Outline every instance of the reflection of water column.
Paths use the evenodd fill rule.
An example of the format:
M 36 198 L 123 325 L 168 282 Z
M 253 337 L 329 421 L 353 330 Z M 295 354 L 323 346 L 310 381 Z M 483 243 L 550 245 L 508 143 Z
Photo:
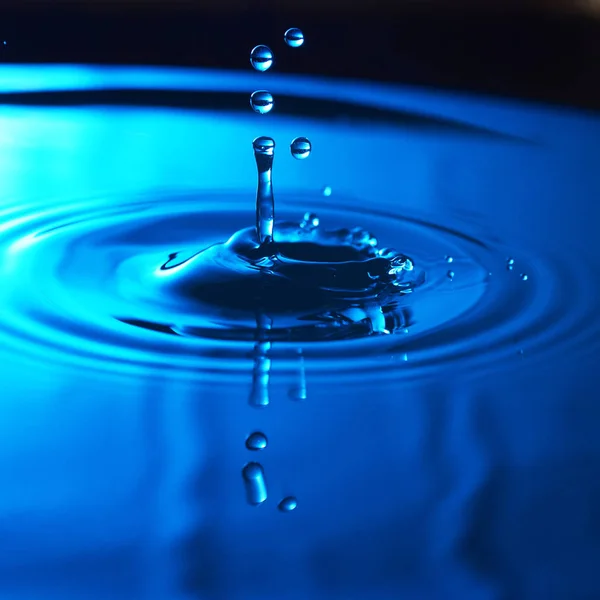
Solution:
M 257 340 L 254 347 L 254 356 L 253 379 L 252 388 L 249 401 L 251 406 L 258 407 L 263 407 L 269 405 L 269 394 L 268 389 L 271 365 L 271 360 L 268 355 L 271 348 L 271 344 L 268 334 L 272 326 L 272 322 L 271 318 L 261 313 L 257 317 L 257 331 L 256 336 Z

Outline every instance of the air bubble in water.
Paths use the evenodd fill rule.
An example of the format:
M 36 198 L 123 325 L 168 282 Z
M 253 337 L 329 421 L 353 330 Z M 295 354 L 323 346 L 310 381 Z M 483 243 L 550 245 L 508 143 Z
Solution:
M 259 45 L 252 49 L 250 57 L 250 61 L 253 67 L 257 70 L 263 72 L 268 70 L 272 66 L 273 62 L 273 53 L 267 46 L 263 45 Z
M 290 147 L 291 151 L 293 157 L 299 160 L 307 158 L 311 152 L 311 142 L 305 137 L 299 137 L 294 139 L 291 143 Z
M 332 192 L 332 188 L 329 186 L 325 186 L 323 189 L 323 195 L 327 197 L 331 196 Z
M 280 501 L 278 506 L 279 510 L 283 512 L 290 512 L 296 509 L 297 505 L 297 499 L 293 496 L 289 496 Z
M 251 462 L 244 466 L 242 472 L 248 503 L 255 505 L 263 503 L 267 498 L 267 490 L 263 467 L 259 463 Z
M 454 271 L 451 270 L 447 272 L 447 276 L 450 280 L 454 280 L 453 279 L 455 275 Z
M 523 281 L 527 281 L 528 279 L 528 275 L 524 273 L 522 273 L 521 272 L 520 277 Z
M 268 442 L 267 438 L 264 433 L 260 432 L 254 432 L 247 438 L 246 443 L 246 448 L 249 450 L 256 451 L 266 449 Z
M 301 30 L 297 28 L 291 28 L 286 31 L 284 35 L 284 39 L 287 45 L 294 48 L 302 46 L 304 40 L 304 36 Z
M 254 111 L 260 114 L 265 114 L 271 111 L 275 102 L 271 93 L 265 90 L 257 90 L 251 94 L 250 99 L 250 105 Z

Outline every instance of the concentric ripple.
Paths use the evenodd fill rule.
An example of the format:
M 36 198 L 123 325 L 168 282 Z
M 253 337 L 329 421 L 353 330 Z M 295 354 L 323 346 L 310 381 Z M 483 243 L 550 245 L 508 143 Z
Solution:
M 253 349 L 252 335 L 245 339 L 227 334 L 234 328 L 226 310 L 204 314 L 174 304 L 158 294 L 149 281 L 169 253 L 219 243 L 252 220 L 252 203 L 247 194 L 181 193 L 168 196 L 103 198 L 35 212 L 8 210 L 1 214 L 0 251 L 0 302 L 3 308 L 0 343 L 4 349 L 53 361 L 109 371 L 142 374 L 168 371 L 191 379 L 212 373 L 247 374 Z M 318 212 L 322 222 L 338 226 L 360 224 L 377 235 L 382 245 L 404 249 L 427 274 L 425 283 L 401 300 L 406 321 L 392 333 L 381 333 L 357 339 L 301 342 L 301 349 L 312 378 L 332 372 L 363 378 L 372 372 L 412 379 L 452 365 L 495 368 L 503 361 L 544 355 L 547 351 L 573 352 L 598 332 L 593 295 L 585 288 L 590 278 L 581 262 L 568 266 L 566 257 L 532 261 L 519 253 L 519 271 L 506 269 L 507 249 L 489 245 L 469 235 L 424 220 L 363 209 L 352 198 L 336 198 L 335 205 L 318 196 L 278 196 L 279 217 L 291 221 L 309 209 Z M 299 340 L 274 342 L 268 352 L 276 369 L 295 370 Z M 369 313 L 361 318 L 368 329 Z M 519 276 L 521 270 L 529 274 L 526 280 Z

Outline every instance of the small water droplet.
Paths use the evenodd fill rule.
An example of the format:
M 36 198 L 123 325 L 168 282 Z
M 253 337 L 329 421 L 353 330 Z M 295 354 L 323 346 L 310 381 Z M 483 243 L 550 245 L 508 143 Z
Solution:
M 297 28 L 291 28 L 286 31 L 284 35 L 284 39 L 287 45 L 294 48 L 302 46 L 304 40 L 304 36 L 301 30 Z
M 263 502 L 267 499 L 267 490 L 263 467 L 259 463 L 251 462 L 244 466 L 242 470 L 242 475 L 244 482 L 248 503 L 255 505 L 261 504 Z
M 250 61 L 253 67 L 258 71 L 263 72 L 268 70 L 272 66 L 273 62 L 273 53 L 267 46 L 263 45 L 258 45 L 252 49 L 250 57 Z
M 454 259 L 453 257 L 448 255 L 448 256 L 445 257 L 446 262 L 448 263 L 452 263 Z
M 325 186 L 323 189 L 323 195 L 327 197 L 331 196 L 332 194 L 332 188 L 329 186 Z
M 506 262 L 506 268 L 509 270 L 513 270 L 514 264 L 515 263 L 514 259 L 509 257 Z
M 254 432 L 247 437 L 246 444 L 246 448 L 249 450 L 256 451 L 266 449 L 268 442 L 267 438 L 264 433 L 260 432 Z
M 308 212 L 304 214 L 302 222 L 300 223 L 300 227 L 306 230 L 311 231 L 318 227 L 320 223 L 319 217 L 314 213 Z
M 451 270 L 447 272 L 447 277 L 452 280 L 453 280 L 454 276 L 455 276 L 455 272 Z
M 528 279 L 528 275 L 524 273 L 522 273 L 521 272 L 520 277 L 523 281 L 527 281 Z
M 404 334 L 408 334 L 409 333 L 409 329 L 408 328 L 404 328 L 403 331 Z
M 265 114 L 271 111 L 275 102 L 271 93 L 265 90 L 257 90 L 251 94 L 250 99 L 250 105 L 254 111 L 260 114 Z
M 298 137 L 293 140 L 290 145 L 291 152 L 293 157 L 299 160 L 305 159 L 310 155 L 312 147 L 311 146 L 311 142 L 305 137 Z
M 296 509 L 297 505 L 297 499 L 293 496 L 288 496 L 281 500 L 278 506 L 279 510 L 283 512 L 290 512 Z

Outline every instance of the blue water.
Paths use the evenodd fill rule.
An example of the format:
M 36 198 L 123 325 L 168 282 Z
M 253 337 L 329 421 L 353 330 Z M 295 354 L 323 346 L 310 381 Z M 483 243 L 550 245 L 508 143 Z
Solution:
M 600 596 L 596 569 L 600 556 L 600 461 L 598 384 L 600 251 L 595 232 L 600 221 L 599 116 L 568 110 L 406 88 L 245 73 L 31 66 L 2 68 L 0 108 L 0 424 L 0 598 L 14 599 L 366 599 L 589 599 Z M 306 211 L 314 212 L 325 229 L 362 227 L 376 237 L 379 247 L 394 247 L 411 258 L 427 279 L 394 308 L 396 330 L 384 334 L 377 305 L 351 317 L 364 329 L 350 339 L 314 339 L 311 334 L 272 338 L 283 315 L 262 316 L 175 303 L 156 293 L 156 271 L 171 253 L 201 250 L 255 224 L 256 167 L 250 141 L 260 135 L 273 136 L 281 148 L 274 165 L 276 220 L 300 222 Z M 274 94 L 278 108 L 264 118 L 248 110 L 247 91 L 256 88 L 256 78 Z M 253 507 L 242 469 L 256 461 L 264 471 L 264 501 Z M 200 108 L 159 106 L 162 91 L 195 93 Z M 146 90 L 144 106 L 123 106 L 105 90 Z M 300 134 L 312 142 L 310 159 L 297 162 L 285 145 Z M 23 92 L 93 91 L 82 104 Z M 264 433 L 269 444 L 258 452 L 247 449 L 246 440 L 254 432 Z

